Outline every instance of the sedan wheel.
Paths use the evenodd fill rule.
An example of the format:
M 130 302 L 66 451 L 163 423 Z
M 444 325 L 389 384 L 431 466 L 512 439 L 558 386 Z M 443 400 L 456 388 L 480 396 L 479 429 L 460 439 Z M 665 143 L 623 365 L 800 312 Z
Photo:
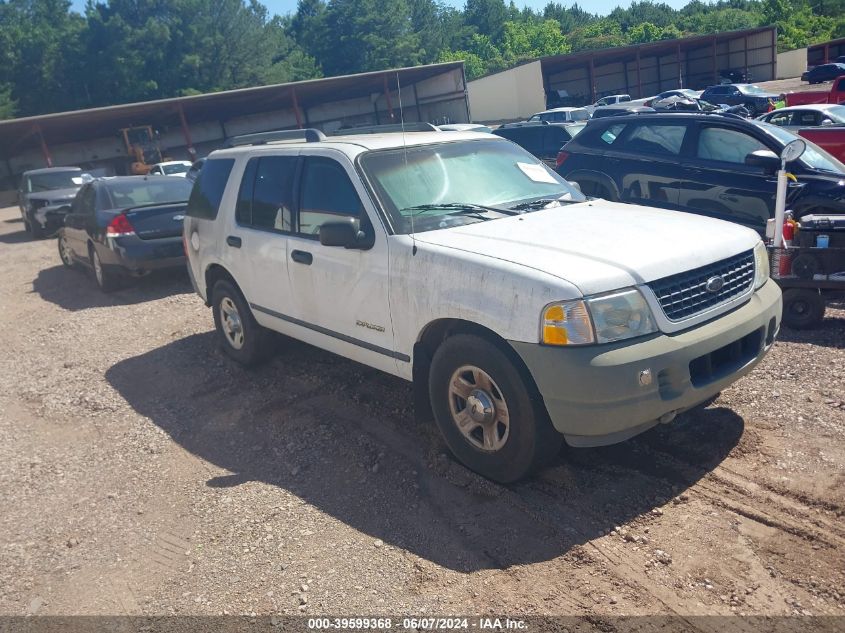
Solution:
M 102 263 L 99 255 L 94 247 L 90 245 L 90 258 L 95 277 L 97 284 L 101 291 L 106 292 L 110 292 L 119 286 L 119 278 L 113 273 L 106 269 Z
M 58 248 L 61 260 L 64 266 L 69 267 L 69 268 L 74 266 L 73 252 L 69 245 L 63 232 L 60 232 L 58 238 Z

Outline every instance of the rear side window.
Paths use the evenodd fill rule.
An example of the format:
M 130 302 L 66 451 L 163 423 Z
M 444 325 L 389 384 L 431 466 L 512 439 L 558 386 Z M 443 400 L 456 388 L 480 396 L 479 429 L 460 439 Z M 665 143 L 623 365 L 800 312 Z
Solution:
M 632 151 L 677 156 L 680 152 L 686 130 L 686 125 L 639 124 L 634 127 L 625 143 L 625 149 Z
M 293 204 L 293 186 L 298 160 L 297 156 L 269 156 L 251 159 L 247 165 L 240 188 L 236 216 L 238 224 L 259 229 L 292 232 Z
M 234 159 L 212 159 L 207 161 L 192 189 L 187 208 L 186 215 L 197 218 L 214 220 L 217 216 L 220 203 L 234 163 Z
M 607 128 L 599 137 L 602 142 L 608 145 L 612 145 L 620 135 L 626 126 L 625 124 L 616 124 Z
M 571 121 L 585 121 L 589 119 L 589 113 L 585 110 L 573 110 L 571 113 Z

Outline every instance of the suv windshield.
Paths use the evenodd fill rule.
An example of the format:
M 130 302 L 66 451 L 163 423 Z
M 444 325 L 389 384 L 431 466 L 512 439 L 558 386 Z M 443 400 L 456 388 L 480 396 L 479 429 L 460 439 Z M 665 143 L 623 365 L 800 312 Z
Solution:
M 584 196 L 568 184 L 563 178 L 518 146 L 504 141 L 481 140 L 410 147 L 370 152 L 362 156 L 361 165 L 388 215 L 394 232 L 404 234 L 472 223 L 507 216 L 495 212 L 495 208 L 507 210 L 519 204 L 541 199 L 568 201 L 584 201 Z M 486 216 L 483 210 L 457 212 L 456 205 L 471 205 L 478 208 L 484 207 L 493 212 Z
M 805 141 L 807 146 L 799 161 L 811 168 L 841 174 L 845 174 L 845 165 L 810 141 L 778 126 L 767 123 L 761 122 L 758 124 L 768 133 L 784 144 L 788 143 L 795 139 L 800 138 Z
M 38 192 L 77 187 L 82 184 L 82 172 L 75 170 L 74 171 L 58 172 L 51 172 L 32 175 L 29 179 L 29 192 Z
M 744 94 L 751 95 L 765 95 L 769 94 L 756 85 L 749 85 L 738 85 L 739 90 Z

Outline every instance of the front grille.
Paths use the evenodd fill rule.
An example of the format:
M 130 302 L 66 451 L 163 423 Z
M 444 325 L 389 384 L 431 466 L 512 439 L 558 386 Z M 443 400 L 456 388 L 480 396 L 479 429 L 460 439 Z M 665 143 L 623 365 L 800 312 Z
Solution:
M 704 311 L 724 303 L 737 296 L 744 294 L 753 283 L 755 274 L 753 250 L 689 271 L 660 279 L 648 284 L 655 294 L 666 317 L 671 321 L 679 321 L 693 317 Z M 714 277 L 721 277 L 724 283 L 718 291 L 712 292 L 707 289 L 707 282 Z

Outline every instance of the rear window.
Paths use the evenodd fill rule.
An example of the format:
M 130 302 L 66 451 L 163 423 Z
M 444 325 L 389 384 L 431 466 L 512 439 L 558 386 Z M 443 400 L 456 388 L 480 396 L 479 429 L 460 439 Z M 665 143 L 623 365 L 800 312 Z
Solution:
M 234 159 L 211 159 L 206 161 L 193 187 L 186 212 L 188 216 L 204 219 L 215 219 L 218 213 L 219 207 L 225 187 L 234 164 Z
M 619 137 L 626 126 L 626 124 L 616 124 L 607 128 L 599 137 L 602 142 L 608 145 L 612 145 L 618 137 Z

